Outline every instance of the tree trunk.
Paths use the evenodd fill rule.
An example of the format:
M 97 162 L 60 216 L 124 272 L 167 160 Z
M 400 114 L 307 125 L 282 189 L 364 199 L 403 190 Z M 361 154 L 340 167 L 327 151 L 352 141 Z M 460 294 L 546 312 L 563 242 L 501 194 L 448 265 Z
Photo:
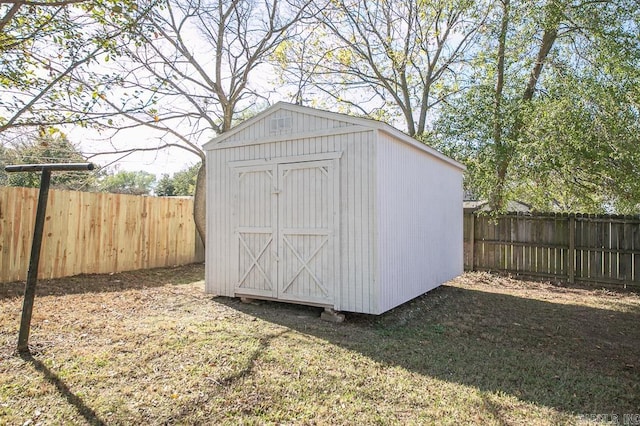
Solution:
M 493 118 L 493 131 L 494 153 L 496 160 L 496 184 L 489 198 L 490 205 L 493 210 L 502 210 L 504 206 L 504 190 L 507 171 L 509 163 L 509 159 L 506 147 L 502 137 L 503 127 L 503 115 L 502 106 L 504 83 L 506 39 L 510 17 L 510 0 L 502 0 L 503 14 L 501 22 L 501 28 L 499 36 L 497 73 L 495 92 Z
M 537 55 L 535 64 L 529 79 L 522 97 L 523 101 L 532 101 L 537 83 L 539 79 L 544 65 L 546 61 L 547 57 L 557 38 L 559 23 L 555 23 L 556 27 L 548 28 L 546 29 L 543 35 L 541 44 Z
M 504 56 L 506 41 L 510 0 L 503 0 L 503 17 L 499 42 L 499 51 L 498 74 L 495 97 L 494 124 L 493 134 L 496 159 L 496 184 L 490 197 L 491 208 L 498 210 L 505 208 L 505 192 L 507 173 L 514 155 L 514 146 L 520 138 L 524 124 L 522 107 L 516 111 L 514 122 L 505 137 L 503 129 L 502 114 L 500 107 L 504 82 Z M 554 0 L 549 0 L 546 8 L 545 27 L 534 65 L 530 75 L 521 99 L 524 104 L 532 101 L 537 84 L 548 56 L 557 38 L 560 21 L 559 4 Z
M 206 161 L 203 159 L 197 175 L 194 197 L 194 212 L 193 212 L 196 229 L 201 239 L 204 247 L 206 244 Z

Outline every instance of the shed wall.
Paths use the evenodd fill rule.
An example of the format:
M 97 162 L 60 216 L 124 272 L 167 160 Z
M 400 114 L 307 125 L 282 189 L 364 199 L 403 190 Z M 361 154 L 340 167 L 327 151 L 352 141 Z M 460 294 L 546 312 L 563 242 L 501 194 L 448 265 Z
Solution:
M 378 217 L 378 280 L 376 284 L 379 297 L 376 313 L 382 313 L 436 287 L 463 272 L 463 203 L 462 171 L 457 168 L 424 153 L 381 132 L 378 146 L 377 175 L 378 196 L 376 205 Z
M 333 265 L 338 272 L 339 282 L 334 283 L 334 307 L 340 310 L 372 313 L 375 308 L 375 301 L 371 286 L 373 279 L 375 259 L 374 241 L 375 225 L 374 215 L 375 205 L 375 154 L 374 131 L 361 131 L 336 135 L 295 139 L 293 134 L 289 139 L 266 143 L 259 143 L 221 149 L 212 149 L 207 152 L 207 237 L 206 288 L 207 292 L 225 296 L 234 296 L 234 290 L 238 281 L 237 240 L 235 229 L 237 221 L 233 214 L 237 193 L 237 180 L 228 162 L 237 161 L 268 159 L 325 153 L 342 152 L 339 162 L 339 226 L 340 232 L 338 265 Z M 246 137 L 256 137 L 268 127 L 268 119 L 264 124 L 257 123 L 258 130 L 251 126 L 244 130 Z M 324 120 L 311 126 L 341 126 Z M 306 118 L 293 116 L 292 127 L 298 129 L 298 121 Z M 303 132 L 308 134 L 309 128 L 304 128 Z

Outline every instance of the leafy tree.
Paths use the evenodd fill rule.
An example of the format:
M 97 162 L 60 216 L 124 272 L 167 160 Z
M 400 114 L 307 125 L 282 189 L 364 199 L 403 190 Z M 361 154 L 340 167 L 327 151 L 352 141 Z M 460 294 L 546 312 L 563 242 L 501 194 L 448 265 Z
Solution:
M 514 190 L 516 197 L 529 196 L 540 209 L 553 209 L 565 211 L 581 210 L 590 212 L 613 211 L 624 213 L 640 213 L 640 182 L 637 178 L 640 171 L 640 123 L 638 114 L 640 103 L 640 73 L 630 69 L 624 72 L 624 79 L 601 79 L 599 70 L 593 76 L 592 71 L 585 70 L 579 74 L 555 76 L 554 81 L 548 83 L 545 97 L 536 101 L 525 120 L 526 135 L 519 148 L 520 158 L 525 158 L 532 166 L 526 175 L 519 161 L 515 163 L 514 176 L 520 183 Z
M 155 194 L 159 196 L 172 196 L 176 195 L 173 180 L 168 174 L 163 174 L 161 178 L 158 181 L 155 188 Z
M 198 172 L 201 166 L 199 162 L 196 164 L 178 172 L 177 172 L 171 177 L 167 174 L 163 174 L 156 186 L 155 191 L 156 195 L 163 196 L 194 196 Z
M 8 164 L 7 159 L 8 161 L 7 156 L 8 155 L 7 150 L 1 143 L 0 146 L 0 186 L 7 186 L 8 174 L 5 172 L 4 167 Z
M 155 175 L 145 171 L 120 171 L 116 173 L 108 175 L 100 181 L 100 187 L 102 191 L 122 194 L 143 195 L 148 195 L 150 194 L 156 179 Z
M 16 128 L 27 127 L 52 126 L 66 123 L 87 125 L 94 116 L 92 110 L 101 95 L 100 86 L 115 79 L 114 75 L 104 75 L 99 79 L 89 79 L 82 83 L 78 82 L 77 75 L 86 75 L 89 68 L 96 65 L 100 66 L 106 61 L 121 54 L 123 44 L 135 43 L 132 30 L 154 4 L 140 6 L 133 0 L 118 1 L 108 0 L 98 2 L 85 0 L 37 1 L 10 1 L 0 3 L 0 66 L 3 71 L 0 77 L 0 132 Z
M 637 161 L 638 85 L 640 81 L 637 65 L 640 57 L 638 9 L 628 0 L 577 3 L 561 0 L 514 3 L 508 0 L 500 0 L 487 28 L 487 33 L 468 71 L 472 84 L 468 90 L 452 98 L 444 105 L 435 130 L 426 140 L 466 163 L 468 167 L 466 186 L 486 198 L 499 210 L 505 206 L 508 199 L 518 198 L 540 209 L 602 211 L 606 210 L 631 211 L 638 208 L 640 198 L 637 186 L 628 176 L 637 171 Z
M 200 168 L 200 164 L 196 164 L 186 169 L 181 171 L 174 174 L 173 179 L 173 183 L 175 190 L 175 195 L 188 196 L 193 196 L 195 192 L 196 183 L 198 171 Z
M 640 209 L 638 136 L 639 116 L 640 10 L 634 0 L 579 2 L 567 0 L 457 0 L 433 2 L 418 0 L 363 2 L 293 0 L 256 2 L 237 0 L 100 1 L 64 0 L 51 2 L 9 1 L 0 5 L 0 135 L 25 127 L 37 129 L 63 123 L 98 126 L 115 131 L 138 126 L 146 127 L 158 143 L 108 147 L 120 153 L 176 147 L 190 151 L 203 162 L 194 185 L 192 170 L 160 181 L 173 184 L 176 193 L 196 193 L 196 224 L 204 235 L 204 154 L 200 147 L 208 139 L 229 129 L 235 121 L 268 103 L 269 91 L 255 84 L 271 69 L 264 66 L 267 59 L 282 67 L 281 76 L 297 103 L 335 103 L 345 111 L 403 124 L 408 132 L 468 164 L 466 187 L 500 208 L 511 198 L 519 198 L 539 208 L 633 211 Z M 15 147 L 7 145 L 0 154 L 6 159 Z
M 14 140 L 11 145 L 1 147 L 0 152 L 3 164 L 32 164 L 55 163 L 74 163 L 87 161 L 74 144 L 68 140 L 67 136 L 54 128 L 41 128 L 38 135 L 25 134 L 21 138 Z M 51 187 L 59 189 L 84 190 L 94 190 L 97 182 L 97 172 L 57 172 L 51 175 Z M 6 186 L 39 187 L 40 181 L 40 173 L 7 173 L 1 178 Z

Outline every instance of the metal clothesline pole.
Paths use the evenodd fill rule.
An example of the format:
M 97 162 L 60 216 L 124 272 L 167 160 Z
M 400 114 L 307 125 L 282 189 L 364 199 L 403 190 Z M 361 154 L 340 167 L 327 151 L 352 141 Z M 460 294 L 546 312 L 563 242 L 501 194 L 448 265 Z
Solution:
M 41 172 L 41 177 L 35 223 L 30 258 L 25 289 L 22 313 L 17 348 L 18 352 L 23 353 L 29 353 L 28 341 L 30 332 L 31 320 L 35 296 L 39 263 L 42 240 L 51 176 L 52 171 L 89 171 L 94 169 L 94 164 L 90 163 L 54 163 L 50 164 L 41 164 L 11 165 L 5 166 L 5 171 L 10 172 Z

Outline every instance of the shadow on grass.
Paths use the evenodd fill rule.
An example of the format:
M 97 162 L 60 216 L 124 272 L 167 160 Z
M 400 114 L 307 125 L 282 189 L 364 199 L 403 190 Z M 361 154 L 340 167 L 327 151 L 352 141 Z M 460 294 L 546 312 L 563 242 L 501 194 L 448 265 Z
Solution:
M 383 364 L 398 366 L 423 375 L 496 393 L 505 393 L 536 404 L 578 414 L 607 413 L 640 413 L 640 311 L 622 312 L 576 305 L 560 304 L 503 294 L 444 286 L 380 316 L 348 314 L 346 324 L 329 324 L 314 318 L 304 322 L 300 321 L 300 312 L 320 315 L 321 309 L 265 301 L 258 306 L 241 304 L 235 299 L 220 298 L 215 300 L 251 315 L 325 340 L 331 343 L 363 354 Z
M 55 386 L 60 395 L 64 397 L 70 405 L 74 406 L 78 412 L 89 424 L 93 425 L 102 426 L 107 425 L 104 421 L 100 419 L 95 411 L 85 404 L 83 400 L 72 392 L 68 386 L 54 373 L 43 363 L 37 359 L 30 353 L 25 352 L 27 353 L 20 353 L 20 357 L 25 361 L 33 365 L 35 369 L 41 373 L 48 382 Z
M 248 358 L 245 366 L 232 374 L 221 379 L 217 384 L 223 386 L 228 386 L 243 378 L 252 374 L 254 370 L 255 364 L 258 359 L 265 351 L 274 339 L 280 337 L 289 332 L 288 330 L 284 330 L 277 333 L 267 335 L 260 338 L 258 347 L 252 351 L 250 356 Z
M 111 274 L 101 274 L 83 275 L 47 280 L 38 280 L 37 287 L 37 296 L 58 296 L 72 294 L 78 294 L 104 292 L 114 292 L 160 286 L 185 284 L 204 279 L 204 263 L 168 268 L 161 268 L 123 272 Z M 25 281 L 9 283 L 0 283 L 0 299 L 20 297 L 24 295 Z

